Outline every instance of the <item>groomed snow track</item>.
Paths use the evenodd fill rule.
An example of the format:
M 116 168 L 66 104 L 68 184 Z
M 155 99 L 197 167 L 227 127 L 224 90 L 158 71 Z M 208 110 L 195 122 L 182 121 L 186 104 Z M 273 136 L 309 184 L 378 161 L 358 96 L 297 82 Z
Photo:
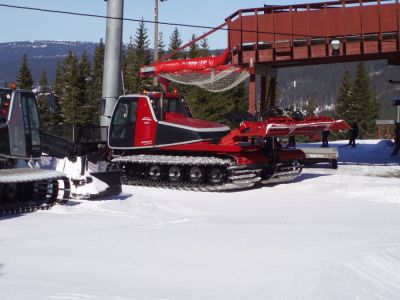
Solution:
M 245 189 L 250 188 L 258 184 L 274 184 L 291 181 L 300 174 L 302 169 L 299 164 L 291 164 L 288 166 L 278 165 L 272 174 L 265 174 L 265 166 L 251 165 L 237 166 L 233 159 L 208 156 L 183 156 L 140 154 L 139 155 L 123 156 L 112 159 L 112 162 L 118 164 L 123 173 L 122 182 L 127 185 L 146 186 L 150 187 L 207 192 L 214 192 Z
M 65 177 L 62 173 L 50 170 L 46 170 L 33 168 L 18 168 L 14 169 L 0 169 L 0 216 L 19 214 L 40 210 L 45 210 L 57 203 L 67 203 L 70 193 L 70 184 L 69 179 Z

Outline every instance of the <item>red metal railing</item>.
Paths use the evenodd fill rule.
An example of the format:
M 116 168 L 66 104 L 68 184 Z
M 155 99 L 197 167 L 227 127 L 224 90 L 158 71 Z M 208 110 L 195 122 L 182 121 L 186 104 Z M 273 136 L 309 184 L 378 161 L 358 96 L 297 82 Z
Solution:
M 389 57 L 399 51 L 399 34 L 400 30 L 399 21 L 399 0 L 364 0 L 362 1 L 343 1 L 301 4 L 281 6 L 267 6 L 262 8 L 244 9 L 238 11 L 227 18 L 229 49 L 232 55 L 234 63 L 266 62 L 279 63 L 283 65 L 291 61 L 315 63 L 318 58 L 322 62 L 348 60 L 353 60 Z M 339 49 L 334 50 L 336 45 Z

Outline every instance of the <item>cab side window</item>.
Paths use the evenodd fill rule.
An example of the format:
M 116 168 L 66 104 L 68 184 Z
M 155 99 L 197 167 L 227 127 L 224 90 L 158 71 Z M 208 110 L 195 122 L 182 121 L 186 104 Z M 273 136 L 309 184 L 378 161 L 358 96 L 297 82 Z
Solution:
M 40 135 L 40 125 L 39 112 L 37 107 L 36 100 L 31 94 L 21 94 L 21 100 L 24 122 L 24 126 L 26 134 L 31 137 L 32 141 L 32 146 L 38 146 L 41 144 Z
M 133 145 L 135 137 L 135 129 L 136 121 L 138 106 L 138 98 L 123 98 L 119 100 L 119 101 L 115 109 L 113 117 L 111 122 L 110 133 L 110 146 L 121 147 L 129 147 Z

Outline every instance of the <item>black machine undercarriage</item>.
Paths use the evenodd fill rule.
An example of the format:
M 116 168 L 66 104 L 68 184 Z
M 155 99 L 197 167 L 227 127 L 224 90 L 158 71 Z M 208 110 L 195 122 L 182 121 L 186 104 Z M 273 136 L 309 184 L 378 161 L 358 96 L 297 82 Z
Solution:
M 129 185 L 154 187 L 184 190 L 203 191 L 208 192 L 236 190 L 249 188 L 261 184 L 268 185 L 291 181 L 301 173 L 303 167 L 296 161 L 284 164 L 273 164 L 269 167 L 264 165 L 237 166 L 233 159 L 227 157 L 205 156 L 185 156 L 162 154 L 158 155 L 150 154 L 136 154 L 138 155 L 116 157 L 111 161 L 121 169 L 123 175 L 122 182 Z
M 13 169 L 0 169 L 0 215 L 20 214 L 37 210 L 48 209 L 56 203 L 67 203 L 70 193 L 70 184 L 68 179 L 59 172 L 34 168 L 15 168 Z

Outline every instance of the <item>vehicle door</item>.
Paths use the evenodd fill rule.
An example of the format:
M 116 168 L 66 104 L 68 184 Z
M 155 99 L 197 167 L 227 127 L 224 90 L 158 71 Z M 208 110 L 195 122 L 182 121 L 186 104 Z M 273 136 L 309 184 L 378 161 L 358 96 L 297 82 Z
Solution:
M 150 100 L 147 96 L 140 96 L 139 99 L 139 105 L 137 117 L 137 121 L 135 143 L 135 147 L 149 147 L 154 146 L 157 124 L 156 119 Z

